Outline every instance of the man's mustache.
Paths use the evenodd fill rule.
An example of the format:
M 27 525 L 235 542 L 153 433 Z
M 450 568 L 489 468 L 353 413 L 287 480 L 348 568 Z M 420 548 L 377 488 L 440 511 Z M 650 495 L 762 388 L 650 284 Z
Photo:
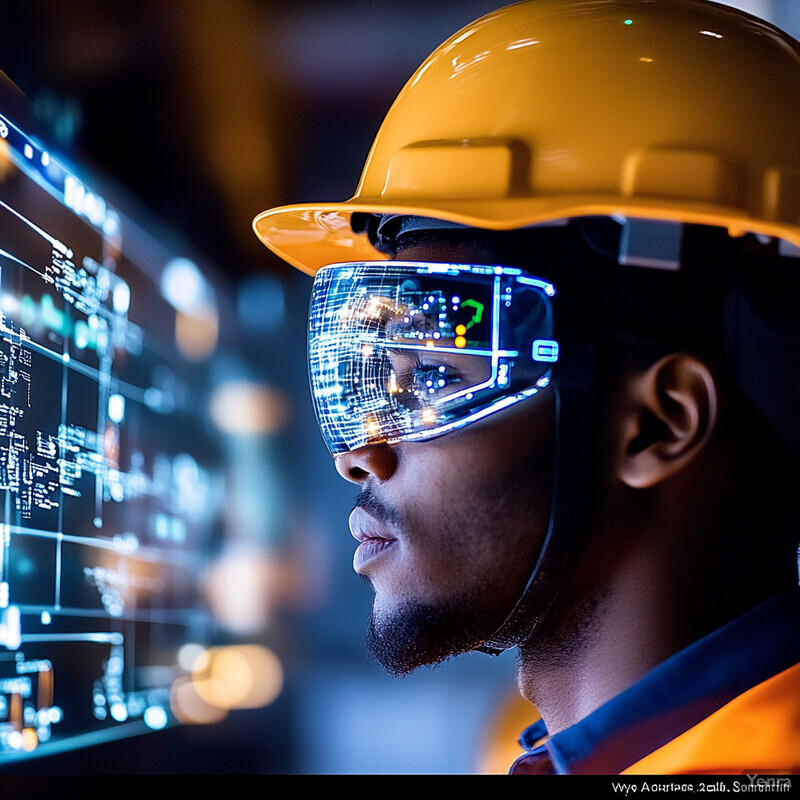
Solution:
M 354 507 L 361 507 L 379 522 L 388 525 L 399 523 L 399 515 L 397 511 L 375 494 L 373 490 L 369 488 L 364 488 L 355 501 Z

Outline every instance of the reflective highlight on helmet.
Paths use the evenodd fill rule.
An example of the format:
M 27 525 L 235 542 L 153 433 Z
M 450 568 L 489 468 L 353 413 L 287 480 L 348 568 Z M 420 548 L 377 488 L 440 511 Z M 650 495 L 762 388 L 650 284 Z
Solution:
M 318 271 L 313 287 L 309 320 L 309 368 L 316 415 L 326 443 L 333 456 L 373 443 L 428 439 L 450 432 L 530 396 L 549 383 L 553 365 L 558 359 L 558 344 L 553 338 L 552 284 L 517 269 L 498 266 L 405 262 L 361 262 L 330 265 Z

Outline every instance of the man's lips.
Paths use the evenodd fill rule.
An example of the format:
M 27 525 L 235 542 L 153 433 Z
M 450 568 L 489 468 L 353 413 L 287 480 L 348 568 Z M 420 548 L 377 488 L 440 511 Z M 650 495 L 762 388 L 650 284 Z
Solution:
M 353 567 L 356 572 L 363 574 L 397 542 L 396 538 L 379 522 L 361 507 L 356 507 L 351 513 L 349 520 L 351 534 L 359 543 L 353 558 Z

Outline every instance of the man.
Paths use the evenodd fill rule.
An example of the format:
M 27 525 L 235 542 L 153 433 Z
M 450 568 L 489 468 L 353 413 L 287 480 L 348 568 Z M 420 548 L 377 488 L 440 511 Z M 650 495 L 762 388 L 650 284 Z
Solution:
M 354 197 L 349 202 L 276 208 L 257 217 L 254 229 L 269 248 L 316 278 L 311 302 L 309 357 L 318 422 L 341 475 L 362 488 L 349 524 L 359 543 L 353 564 L 376 591 L 367 646 L 396 675 L 474 649 L 492 653 L 518 648 L 520 691 L 543 716 L 521 739 L 527 748 L 512 772 L 728 772 L 800 769 L 800 599 L 797 585 L 800 329 L 796 291 L 800 274 L 800 147 L 793 124 L 800 110 L 800 50 L 795 42 L 760 20 L 704 0 L 531 1 L 490 14 L 447 40 L 414 74 L 384 120 Z

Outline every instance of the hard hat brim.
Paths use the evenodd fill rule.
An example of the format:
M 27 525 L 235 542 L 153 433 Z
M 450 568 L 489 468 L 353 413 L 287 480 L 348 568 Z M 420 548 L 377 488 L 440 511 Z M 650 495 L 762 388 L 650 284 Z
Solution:
M 255 233 L 265 246 L 292 266 L 312 276 L 324 265 L 345 261 L 374 260 L 388 257 L 373 247 L 366 235 L 353 230 L 351 219 L 354 213 L 415 215 L 440 219 L 472 227 L 498 231 L 511 230 L 574 218 L 596 216 L 644 218 L 725 228 L 733 236 L 755 233 L 783 239 L 800 248 L 800 228 L 778 221 L 772 222 L 750 216 L 740 208 L 703 203 L 678 202 L 666 199 L 601 195 L 574 195 L 556 198 L 550 197 L 503 198 L 487 202 L 486 198 L 445 202 L 440 199 L 431 203 L 388 201 L 384 198 L 371 199 L 360 197 L 337 203 L 317 203 L 286 205 L 269 209 L 256 216 L 252 223 Z

